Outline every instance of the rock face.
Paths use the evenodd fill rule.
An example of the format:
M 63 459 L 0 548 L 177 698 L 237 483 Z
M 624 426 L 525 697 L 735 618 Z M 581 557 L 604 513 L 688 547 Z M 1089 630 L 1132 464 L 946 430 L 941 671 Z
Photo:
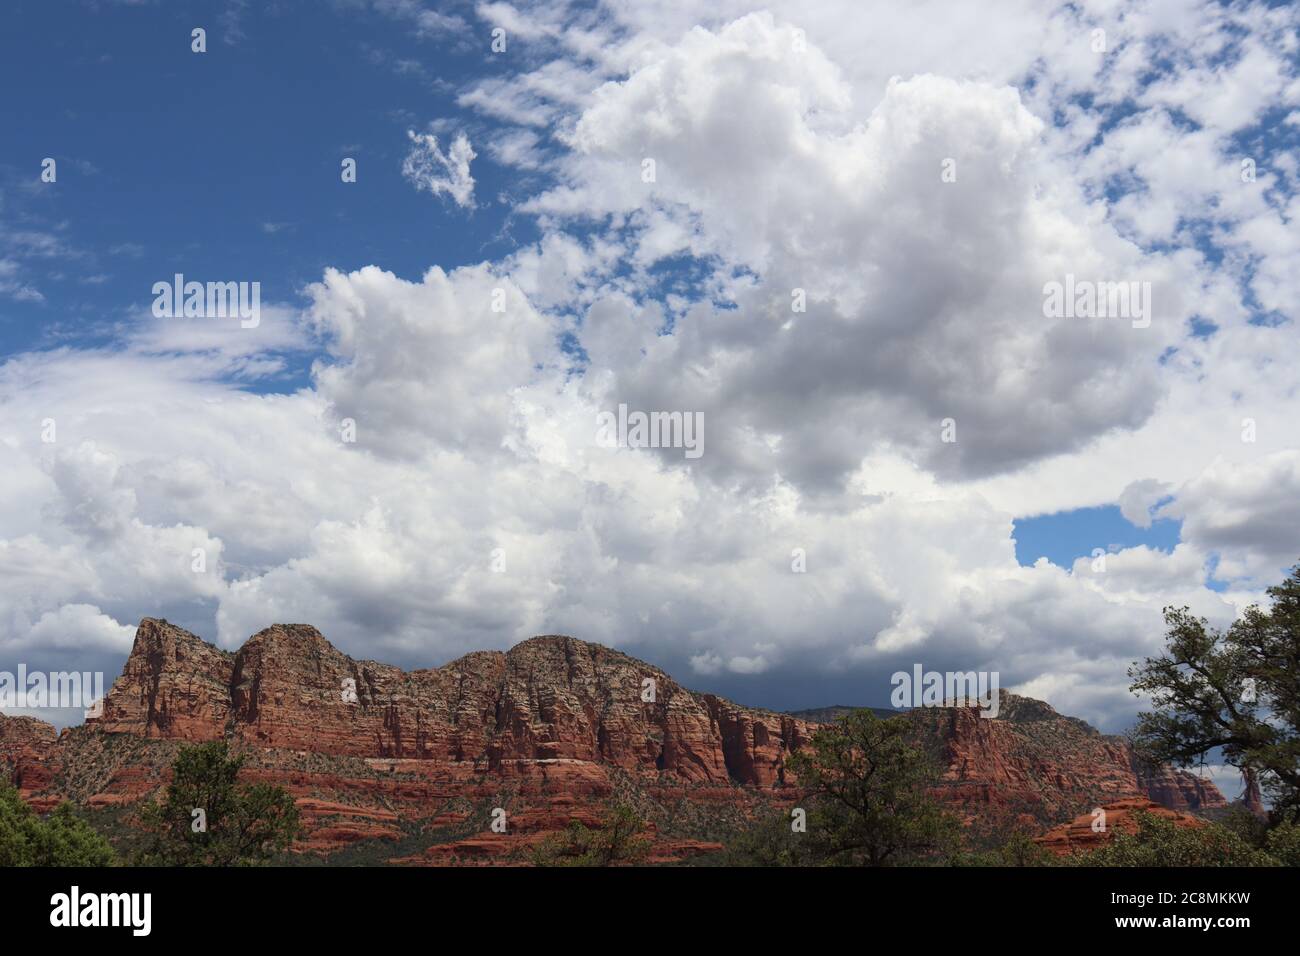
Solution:
M 562 636 L 537 637 L 501 652 L 476 652 L 437 669 L 405 672 L 393 666 L 349 658 L 308 625 L 275 625 L 254 635 L 233 656 L 162 620 L 143 620 L 124 671 L 105 699 L 103 715 L 86 723 L 106 732 L 199 741 L 231 736 L 252 745 L 342 756 L 472 763 L 490 771 L 511 760 L 573 759 L 608 764 L 631 772 L 662 773 L 690 782 L 728 782 L 770 788 L 785 783 L 784 755 L 809 739 L 812 725 L 797 718 L 743 708 L 717 697 L 688 692 L 660 670 L 614 650 Z
M 51 786 L 57 766 L 54 756 L 57 734 L 52 726 L 35 718 L 0 714 L 0 770 L 19 791 L 20 795 L 41 810 L 49 809 L 58 799 L 39 799 L 35 795 Z
M 1147 798 L 1175 810 L 1205 810 L 1226 806 L 1226 802 L 1213 783 L 1181 770 L 1144 765 L 1125 738 L 1101 734 L 1082 720 L 1060 715 L 1046 703 L 1002 691 L 998 717 L 985 719 L 974 706 L 908 711 L 920 732 L 946 764 L 947 798 L 962 806 L 969 819 L 1024 816 L 1038 822 L 1051 822 L 1091 807 L 1126 798 Z
M 1144 794 L 1157 803 L 1174 809 L 1198 811 L 1226 807 L 1227 803 L 1215 784 L 1192 773 L 1167 766 L 1154 766 L 1141 760 L 1133 751 L 1127 741 L 1122 741 L 1129 754 L 1139 793 Z
M 1115 832 L 1136 833 L 1138 828 L 1136 814 L 1144 811 L 1156 816 L 1172 820 L 1180 827 L 1199 828 L 1205 826 L 1205 821 L 1190 814 L 1173 810 L 1152 801 L 1141 798 L 1132 798 L 1103 805 L 1104 816 L 1088 812 L 1035 838 L 1035 842 L 1056 855 L 1061 856 L 1093 850 L 1111 841 Z
M 230 715 L 230 685 L 234 656 L 165 621 L 146 618 L 139 625 L 132 650 L 121 675 L 104 699 L 102 716 L 87 720 L 103 731 L 195 741 L 220 739 Z

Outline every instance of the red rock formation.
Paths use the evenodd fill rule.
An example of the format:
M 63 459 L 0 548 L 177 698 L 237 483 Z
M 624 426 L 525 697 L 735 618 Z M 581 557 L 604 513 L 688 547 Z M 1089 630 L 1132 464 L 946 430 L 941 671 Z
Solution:
M 1166 807 L 1177 810 L 1199 811 L 1226 807 L 1227 802 L 1213 782 L 1190 772 L 1173 768 L 1167 765 L 1154 766 L 1142 760 L 1133 750 L 1126 740 L 1123 744 L 1129 755 L 1137 786 L 1137 792 Z
M 164 621 L 144 620 L 123 674 L 106 697 L 103 717 L 86 722 L 102 731 L 193 740 L 218 739 L 228 734 L 253 745 L 336 755 L 480 763 L 491 769 L 508 760 L 569 758 L 603 763 L 634 772 L 661 772 L 694 782 L 726 782 L 774 788 L 784 780 L 784 754 L 809 738 L 811 725 L 791 717 L 742 708 L 720 698 L 688 692 L 659 669 L 607 648 L 559 636 L 536 637 L 505 652 L 475 652 L 440 668 L 407 673 L 389 665 L 351 659 L 307 625 L 275 625 L 254 635 L 233 656 Z
M 1036 843 L 1058 856 L 1089 851 L 1110 842 L 1116 832 L 1136 833 L 1138 829 L 1136 814 L 1141 811 L 1160 817 L 1173 820 L 1180 827 L 1199 828 L 1207 825 L 1205 821 L 1190 814 L 1173 810 L 1142 798 L 1131 798 L 1102 805 L 1105 817 L 1099 817 L 1090 811 L 1035 838 Z
M 324 853 L 346 849 L 395 846 L 390 858 L 406 864 L 524 862 L 529 846 L 575 819 L 597 826 L 609 799 L 633 803 L 645 816 L 654 861 L 717 851 L 714 835 L 770 807 L 788 807 L 800 794 L 785 767 L 786 755 L 809 740 L 817 724 L 797 717 L 745 708 L 715 696 L 688 691 L 658 669 L 614 650 L 560 636 L 535 637 L 505 652 L 477 652 L 435 669 L 412 671 L 348 657 L 308 625 L 275 625 L 253 636 L 235 653 L 224 652 L 164 621 L 144 619 L 121 677 L 106 696 L 102 715 L 61 734 L 30 718 L 0 718 L 0 753 L 29 801 L 43 809 L 66 797 L 96 808 L 131 803 L 148 796 L 166 781 L 176 752 L 186 742 L 226 739 L 247 758 L 241 780 L 281 784 L 297 800 L 308 830 L 299 850 Z M 999 718 L 986 721 L 969 708 L 908 711 L 918 737 L 948 765 L 942 793 L 965 812 L 968 822 L 991 829 L 1047 823 L 1102 803 L 1151 794 L 1182 808 L 1222 805 L 1218 790 L 1178 771 L 1142 768 L 1124 740 L 1107 736 L 1038 702 L 1004 694 Z M 493 807 L 506 808 L 511 824 L 504 835 L 489 831 L 485 815 Z
M 921 736 L 941 751 L 947 764 L 942 795 L 963 808 L 968 820 L 1025 815 L 1046 823 L 1088 807 L 1128 798 L 1145 797 L 1177 810 L 1203 810 L 1227 806 L 1214 783 L 1166 766 L 1153 768 L 1141 761 L 1125 738 L 1103 735 L 1081 720 L 1060 715 L 1046 703 L 1002 692 L 998 718 L 983 718 L 976 707 L 908 710 L 908 718 L 916 723 Z
M 222 738 L 230 710 L 230 687 L 233 656 L 166 622 L 145 617 L 137 629 L 134 645 L 122 674 L 105 698 L 102 716 L 87 720 L 106 732 L 126 732 L 144 736 L 202 741 Z
M 57 765 L 54 753 L 58 735 L 52 726 L 35 718 L 0 714 L 0 768 L 23 797 L 43 812 L 59 802 L 56 797 L 37 798 L 37 794 L 47 789 L 53 781 Z

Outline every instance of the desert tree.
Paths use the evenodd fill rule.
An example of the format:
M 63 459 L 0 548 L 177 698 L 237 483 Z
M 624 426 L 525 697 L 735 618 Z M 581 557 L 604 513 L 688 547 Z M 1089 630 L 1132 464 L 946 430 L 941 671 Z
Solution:
M 99 867 L 113 865 L 116 861 L 115 853 L 107 840 L 77 815 L 69 802 L 61 803 L 43 820 L 22 799 L 18 792 L 7 779 L 0 777 L 0 866 L 54 866 Z
M 913 740 L 911 723 L 901 716 L 883 719 L 863 708 L 817 730 L 809 744 L 789 756 L 786 764 L 808 796 L 806 837 L 807 845 L 801 855 L 826 864 L 882 866 L 917 862 L 938 857 L 957 843 L 960 823 L 932 793 L 940 775 L 939 765 Z
M 268 861 L 288 847 L 300 832 L 299 812 L 291 796 L 282 787 L 266 784 L 240 784 L 237 779 L 245 761 L 244 755 L 231 755 L 224 740 L 182 748 L 172 764 L 172 779 L 159 802 L 144 804 L 139 819 L 149 836 L 137 862 L 147 865 L 198 866 L 229 866 L 252 865 Z
M 604 812 L 599 827 L 589 828 L 579 821 L 572 821 L 563 833 L 549 836 L 533 849 L 530 860 L 537 866 L 566 866 L 603 867 L 641 863 L 646 858 L 650 848 L 650 840 L 642 834 L 644 823 L 632 807 L 623 803 L 614 803 Z
M 1140 714 L 1133 736 L 1139 751 L 1149 759 L 1185 767 L 1202 760 L 1214 750 L 1221 752 L 1225 762 L 1241 770 L 1249 785 L 1257 779 L 1271 799 L 1274 819 L 1300 823 L 1300 565 L 1296 566 L 1282 584 L 1268 589 L 1270 607 L 1251 606 L 1226 630 L 1211 627 L 1206 619 L 1193 616 L 1188 608 L 1165 608 L 1166 647 L 1163 653 L 1131 667 L 1132 692 L 1149 696 L 1154 709 Z

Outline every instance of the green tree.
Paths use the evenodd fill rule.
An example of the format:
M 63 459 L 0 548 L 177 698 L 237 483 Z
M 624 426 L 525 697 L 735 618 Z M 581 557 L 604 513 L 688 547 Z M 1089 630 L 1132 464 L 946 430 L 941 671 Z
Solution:
M 999 865 L 1018 867 L 1045 866 L 1055 864 L 1055 856 L 1024 833 L 1015 833 L 1007 841 L 996 849 Z
M 1225 631 L 1210 627 L 1205 619 L 1194 617 L 1187 608 L 1166 608 L 1167 648 L 1163 654 L 1130 668 L 1133 692 L 1149 694 L 1155 710 L 1141 714 L 1133 737 L 1139 749 L 1151 760 L 1187 767 L 1219 747 L 1226 762 L 1256 776 L 1273 802 L 1274 817 L 1300 824 L 1300 564 L 1282 584 L 1267 590 L 1272 604 L 1267 611 L 1253 605 Z
M 1089 852 L 1074 854 L 1061 860 L 1064 865 L 1116 867 L 1206 867 L 1229 866 L 1276 866 L 1278 861 L 1267 853 L 1252 846 L 1238 834 L 1222 826 L 1211 824 L 1196 828 L 1177 825 L 1173 820 L 1140 811 L 1135 816 L 1138 830 L 1132 834 L 1117 830 L 1105 845 Z
M 1258 816 L 1240 803 L 1235 803 L 1215 815 L 1214 822 L 1234 833 L 1249 845 L 1258 848 L 1264 848 L 1269 828 L 1268 821 Z
M 548 837 L 532 850 L 531 860 L 537 866 L 582 866 L 603 867 L 639 863 L 647 856 L 650 848 L 650 840 L 640 835 L 644 825 L 631 806 L 616 802 L 604 812 L 599 828 L 591 829 L 574 819 L 562 834 Z
M 808 853 L 816 860 L 830 864 L 882 866 L 914 862 L 950 850 L 959 839 L 960 822 L 929 792 L 939 779 L 939 765 L 910 740 L 911 726 L 904 717 L 881 719 L 868 710 L 857 710 L 818 730 L 808 746 L 792 754 L 786 765 L 809 794 L 807 820 Z
M 956 866 L 1001 867 L 1028 867 L 1056 865 L 1057 859 L 1053 854 L 1035 842 L 1029 835 L 1022 832 L 1013 833 L 1001 844 L 989 849 L 955 853 L 946 861 L 952 865 Z
M 0 780 L 0 866 L 81 866 L 96 867 L 109 866 L 115 864 L 115 853 L 107 840 L 77 816 L 69 803 L 61 803 L 44 821 L 28 806 L 8 780 Z
M 138 861 L 144 865 L 215 866 L 254 865 L 266 861 L 287 848 L 300 832 L 299 812 L 291 796 L 281 787 L 267 784 L 241 785 L 236 780 L 245 760 L 244 755 L 231 755 L 224 740 L 181 749 L 172 766 L 172 777 L 161 803 L 147 803 L 140 812 L 140 822 L 150 835 Z
M 1285 866 L 1300 866 L 1300 826 L 1287 821 L 1280 824 L 1268 832 L 1264 839 L 1264 851 Z
M 730 866 L 756 866 L 760 867 L 816 865 L 819 861 L 814 852 L 815 848 L 805 832 L 794 832 L 791 813 L 778 811 L 760 817 L 751 825 L 728 843 L 724 855 L 724 864 Z

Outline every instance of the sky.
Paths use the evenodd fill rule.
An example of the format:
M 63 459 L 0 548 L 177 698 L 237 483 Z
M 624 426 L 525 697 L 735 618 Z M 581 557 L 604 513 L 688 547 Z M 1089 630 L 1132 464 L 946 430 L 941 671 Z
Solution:
M 1129 728 L 1142 703 L 1128 691 L 1127 666 L 1163 646 L 1162 607 L 1187 606 L 1222 627 L 1300 561 L 1299 204 L 1300 8 L 1287 4 L 1152 0 L 705 3 L 135 2 L 17 1 L 0 16 L 0 669 L 120 671 L 140 617 L 164 617 L 228 649 L 273 622 L 310 622 L 350 655 L 421 668 L 552 632 L 611 645 L 661 666 L 689 687 L 776 709 L 887 702 L 896 670 L 978 670 L 1113 733 Z M 702 454 L 600 442 L 596 421 L 619 407 L 699 416 Z M 185 281 L 259 283 L 259 318 L 156 316 L 154 285 Z M 1147 288 L 1145 318 L 1049 315 L 1046 287 L 1067 277 Z

